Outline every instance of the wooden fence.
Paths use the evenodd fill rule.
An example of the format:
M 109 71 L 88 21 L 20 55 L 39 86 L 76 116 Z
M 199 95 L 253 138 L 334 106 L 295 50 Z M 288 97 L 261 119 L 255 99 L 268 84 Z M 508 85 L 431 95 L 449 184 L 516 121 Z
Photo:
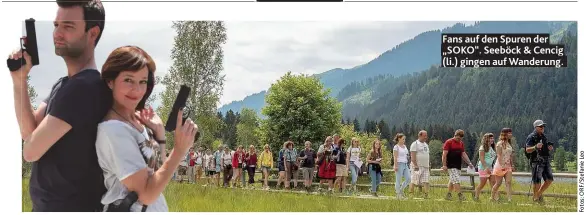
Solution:
M 462 192 L 468 192 L 474 195 L 475 188 L 476 186 L 475 181 L 475 177 L 479 177 L 477 173 L 470 174 L 465 171 L 461 172 L 461 176 L 468 176 L 470 180 L 469 181 L 469 187 L 461 184 L 461 188 Z M 549 193 L 545 193 L 542 195 L 546 197 L 565 198 L 576 199 L 578 194 L 567 194 Z M 576 179 L 578 174 L 571 173 L 553 173 L 554 178 L 571 178 Z M 513 172 L 512 177 L 531 177 L 531 173 L 527 172 Z M 532 192 L 522 191 L 513 191 L 511 195 L 533 196 Z M 447 174 L 440 169 L 431 169 L 430 176 L 442 176 L 442 173 Z M 430 184 L 430 188 L 442 188 L 447 189 L 447 184 Z M 379 186 L 395 186 L 395 182 L 381 182 Z M 382 169 L 383 174 L 395 172 L 391 169 Z M 358 187 L 370 187 L 370 184 L 357 184 Z M 272 183 L 276 183 L 278 179 L 269 179 L 268 182 Z M 271 169 L 270 174 L 278 172 L 277 169 Z M 489 193 L 489 190 L 482 190 L 481 193 Z M 364 175 L 368 177 L 368 173 L 364 172 Z M 319 185 L 319 183 L 314 182 L 313 185 Z M 262 180 L 258 180 L 257 182 L 262 183 Z M 505 191 L 499 191 L 504 194 L 505 194 Z M 303 178 L 298 178 L 298 180 L 303 180 Z M 298 183 L 303 183 L 303 181 L 298 181 Z M 346 186 L 351 186 L 349 182 Z M 255 172 L 260 173 L 260 170 Z M 301 173 L 297 176 L 300 177 Z M 316 174 L 316 171 L 313 173 Z M 350 173 L 349 176 L 350 179 Z

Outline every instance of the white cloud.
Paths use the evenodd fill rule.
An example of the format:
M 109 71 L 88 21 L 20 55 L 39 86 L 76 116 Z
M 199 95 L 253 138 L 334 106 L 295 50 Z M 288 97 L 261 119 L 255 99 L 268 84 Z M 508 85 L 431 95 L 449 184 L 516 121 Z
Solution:
M 236 100 L 241 100 L 248 95 L 267 89 L 271 84 L 288 71 L 296 73 L 312 74 L 319 73 L 335 68 L 350 68 L 367 62 L 400 43 L 413 37 L 422 32 L 446 27 L 456 22 L 301 22 L 297 21 L 283 22 L 260 21 L 256 22 L 230 22 L 226 23 L 228 41 L 224 46 L 224 69 L 222 73 L 226 75 L 223 94 L 220 100 L 221 105 Z M 146 50 L 157 61 L 157 76 L 164 76 L 172 63 L 170 56 L 175 32 L 171 26 L 171 21 L 151 21 L 147 22 L 127 21 L 112 21 L 106 23 L 105 29 L 96 51 L 96 59 L 99 69 L 111 50 L 124 45 L 137 45 Z M 52 85 L 58 78 L 67 74 L 63 60 L 54 54 L 52 40 L 52 21 L 37 21 L 38 36 L 41 64 L 33 69 L 31 80 L 39 96 L 37 102 L 48 95 Z M 155 87 L 155 93 L 163 91 L 164 85 Z

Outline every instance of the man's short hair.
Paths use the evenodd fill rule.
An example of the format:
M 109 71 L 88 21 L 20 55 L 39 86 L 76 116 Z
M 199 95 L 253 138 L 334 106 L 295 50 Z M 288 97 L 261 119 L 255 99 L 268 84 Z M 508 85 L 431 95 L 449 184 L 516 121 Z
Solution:
M 97 37 L 95 41 L 95 46 L 97 46 L 102 34 L 105 24 L 105 11 L 103 6 L 100 0 L 56 0 L 58 6 L 62 8 L 69 8 L 78 6 L 83 9 L 83 13 L 85 24 L 85 32 L 92 28 L 97 26 L 100 30 Z
M 464 130 L 460 129 L 459 129 L 455 131 L 455 136 L 464 137 Z
M 418 136 L 422 136 L 425 132 L 426 133 L 428 132 L 424 130 L 420 130 L 422 131 L 419 131 Z

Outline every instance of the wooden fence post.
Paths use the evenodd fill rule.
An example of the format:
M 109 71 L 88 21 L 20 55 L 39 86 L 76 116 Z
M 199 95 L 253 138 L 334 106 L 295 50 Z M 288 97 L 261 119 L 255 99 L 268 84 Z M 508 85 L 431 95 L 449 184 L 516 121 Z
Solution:
M 470 183 L 474 191 L 476 189 L 474 177 L 474 175 L 470 175 L 469 178 L 470 176 Z M 476 197 L 475 196 L 475 192 L 472 192 L 472 198 Z

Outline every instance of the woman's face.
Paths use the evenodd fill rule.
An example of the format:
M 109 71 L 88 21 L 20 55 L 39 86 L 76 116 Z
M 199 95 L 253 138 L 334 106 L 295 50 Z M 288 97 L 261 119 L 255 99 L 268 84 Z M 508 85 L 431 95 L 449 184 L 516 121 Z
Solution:
M 380 147 L 380 142 L 378 141 L 376 141 L 374 145 L 375 147 L 375 149 L 379 149 Z
M 490 137 L 490 141 L 488 142 L 493 143 L 494 143 L 495 138 L 492 136 Z
M 404 143 L 405 141 L 405 136 L 403 136 L 398 139 L 399 143 Z
M 148 73 L 148 69 L 149 68 L 145 67 L 135 72 L 133 71 L 123 71 L 118 75 L 114 81 L 109 82 L 109 86 L 112 90 L 113 93 L 114 103 L 118 106 L 124 107 L 124 109 L 130 110 L 134 111 L 144 96 L 147 90 Z
M 269 147 L 265 147 L 264 149 L 265 151 L 269 151 Z

